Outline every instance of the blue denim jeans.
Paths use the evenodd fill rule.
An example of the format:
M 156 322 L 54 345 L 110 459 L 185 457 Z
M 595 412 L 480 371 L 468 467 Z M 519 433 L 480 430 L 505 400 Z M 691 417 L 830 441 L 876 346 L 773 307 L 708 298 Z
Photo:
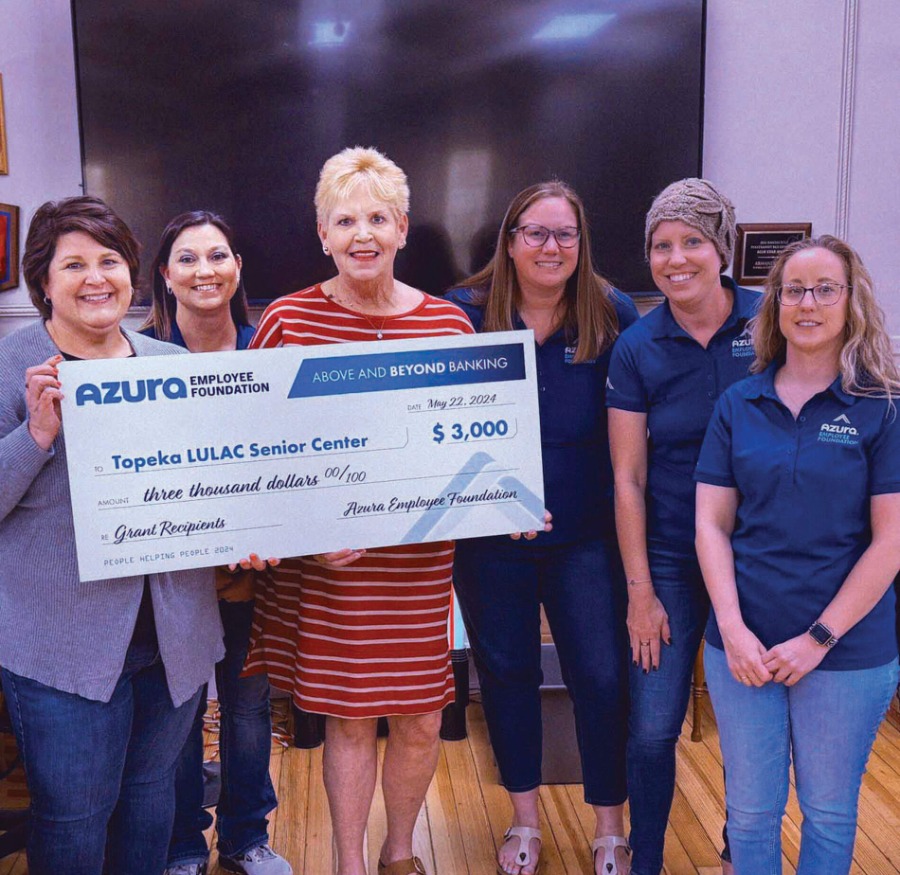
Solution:
M 624 632 L 624 580 L 616 546 L 602 540 L 550 546 L 517 543 L 501 538 L 467 540 L 457 544 L 454 571 L 455 588 L 464 617 L 479 679 L 486 722 L 504 786 L 511 792 L 529 791 L 541 784 L 542 725 L 541 721 L 540 606 L 542 602 L 557 646 L 563 678 L 574 704 L 576 734 L 582 761 L 585 799 L 589 804 L 607 806 L 621 804 L 626 798 L 624 759 L 627 722 L 626 642 Z
M 629 671 L 631 702 L 627 756 L 627 770 L 631 826 L 630 843 L 633 850 L 632 875 L 659 875 L 663 865 L 664 838 L 675 787 L 675 751 L 687 710 L 694 661 L 704 632 L 709 610 L 709 601 L 696 557 L 655 550 L 650 551 L 650 567 L 655 590 L 668 615 L 672 644 L 662 647 L 659 669 L 648 673 L 631 664 Z
M 216 665 L 216 680 L 221 716 L 220 732 L 221 792 L 217 810 L 218 851 L 228 856 L 238 855 L 268 840 L 267 814 L 278 804 L 269 774 L 271 743 L 271 726 L 268 677 L 264 674 L 240 677 L 248 650 L 254 606 L 253 602 L 228 602 L 220 599 L 219 607 L 224 629 L 225 658 Z M 210 854 L 203 833 L 212 822 L 212 816 L 203 809 L 203 718 L 206 708 L 206 687 L 179 761 L 176 780 L 177 806 L 168 863 L 202 863 Z
M 87 700 L 2 669 L 3 688 L 23 762 L 31 798 L 31 817 L 27 854 L 30 875 L 99 875 L 103 870 L 118 875 L 158 875 L 164 869 L 174 810 L 174 776 L 176 763 L 196 710 L 200 691 L 178 708 L 173 707 L 157 647 L 133 644 L 127 652 L 123 670 L 109 703 Z
M 724 651 L 708 646 L 705 651 L 706 678 L 715 710 L 723 757 L 729 778 L 727 797 L 729 837 L 733 862 L 738 875 L 778 875 L 782 872 L 781 825 L 789 790 L 789 767 L 793 756 L 797 794 L 803 818 L 797 875 L 846 875 L 850 871 L 856 828 L 859 790 L 866 763 L 879 727 L 898 684 L 898 660 L 876 668 L 848 671 L 813 671 L 792 687 L 771 682 L 760 688 L 746 686 L 732 678 Z

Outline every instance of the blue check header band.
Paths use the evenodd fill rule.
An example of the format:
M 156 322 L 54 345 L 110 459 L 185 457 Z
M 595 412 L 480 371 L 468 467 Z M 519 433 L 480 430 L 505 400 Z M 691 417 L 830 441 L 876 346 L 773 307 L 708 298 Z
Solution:
M 377 353 L 345 356 L 311 357 L 303 360 L 289 393 L 289 398 L 297 398 L 364 393 L 403 389 L 524 380 L 526 375 L 522 344 L 503 344 L 490 346 L 447 348 L 433 350 Z

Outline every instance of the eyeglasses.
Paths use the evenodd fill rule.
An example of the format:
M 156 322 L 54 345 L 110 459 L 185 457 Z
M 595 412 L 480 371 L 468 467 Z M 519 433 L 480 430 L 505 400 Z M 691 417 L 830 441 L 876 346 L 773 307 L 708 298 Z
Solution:
M 785 306 L 796 306 L 801 304 L 807 292 L 811 292 L 815 302 L 825 306 L 835 305 L 840 299 L 845 288 L 849 290 L 853 286 L 831 283 L 823 283 L 812 287 L 804 287 L 797 285 L 789 285 L 781 286 L 778 291 L 778 301 Z
M 576 246 L 580 238 L 580 230 L 576 227 L 570 226 L 554 229 L 549 229 L 543 226 L 535 224 L 531 224 L 510 228 L 509 234 L 520 233 L 526 245 L 533 247 L 542 247 L 552 234 L 559 247 L 568 249 Z

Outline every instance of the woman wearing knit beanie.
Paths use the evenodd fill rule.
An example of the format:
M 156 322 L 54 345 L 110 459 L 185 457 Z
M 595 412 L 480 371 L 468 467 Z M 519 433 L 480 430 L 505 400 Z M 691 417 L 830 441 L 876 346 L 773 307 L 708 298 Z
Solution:
M 689 178 L 671 184 L 656 197 L 646 217 L 646 251 L 654 281 L 667 300 L 621 335 L 613 351 L 607 390 L 610 441 L 615 475 L 617 532 L 628 583 L 628 627 L 632 659 L 630 674 L 631 706 L 627 760 L 634 875 L 658 875 L 662 867 L 664 836 L 675 786 L 675 748 L 688 705 L 692 668 L 709 612 L 709 602 L 694 549 L 694 471 L 703 438 L 717 398 L 729 385 L 747 376 L 754 354 L 745 326 L 757 307 L 759 294 L 739 287 L 723 273 L 732 259 L 736 219 L 732 203 L 705 179 Z

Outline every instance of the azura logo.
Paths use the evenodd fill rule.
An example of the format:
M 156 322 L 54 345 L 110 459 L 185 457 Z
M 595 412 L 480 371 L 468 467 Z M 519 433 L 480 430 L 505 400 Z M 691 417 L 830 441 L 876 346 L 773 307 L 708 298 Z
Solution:
M 743 332 L 732 341 L 732 357 L 746 357 L 753 356 L 754 352 L 752 336 L 749 329 L 745 328 Z
M 849 419 L 845 414 L 841 414 L 830 423 L 822 423 L 819 431 L 837 434 L 859 435 L 857 428 L 853 427 Z
M 76 392 L 76 406 L 82 406 L 89 403 L 102 405 L 126 402 L 131 403 L 157 400 L 161 398 L 178 399 L 189 397 L 186 383 L 178 378 L 173 377 L 168 379 L 156 378 L 128 381 L 116 381 L 104 382 L 100 384 L 85 383 L 79 386 Z
M 842 443 L 843 444 L 854 445 L 858 443 L 859 432 L 852 424 L 849 418 L 846 414 L 840 414 L 830 422 L 822 423 L 819 431 L 818 440 L 822 442 Z

